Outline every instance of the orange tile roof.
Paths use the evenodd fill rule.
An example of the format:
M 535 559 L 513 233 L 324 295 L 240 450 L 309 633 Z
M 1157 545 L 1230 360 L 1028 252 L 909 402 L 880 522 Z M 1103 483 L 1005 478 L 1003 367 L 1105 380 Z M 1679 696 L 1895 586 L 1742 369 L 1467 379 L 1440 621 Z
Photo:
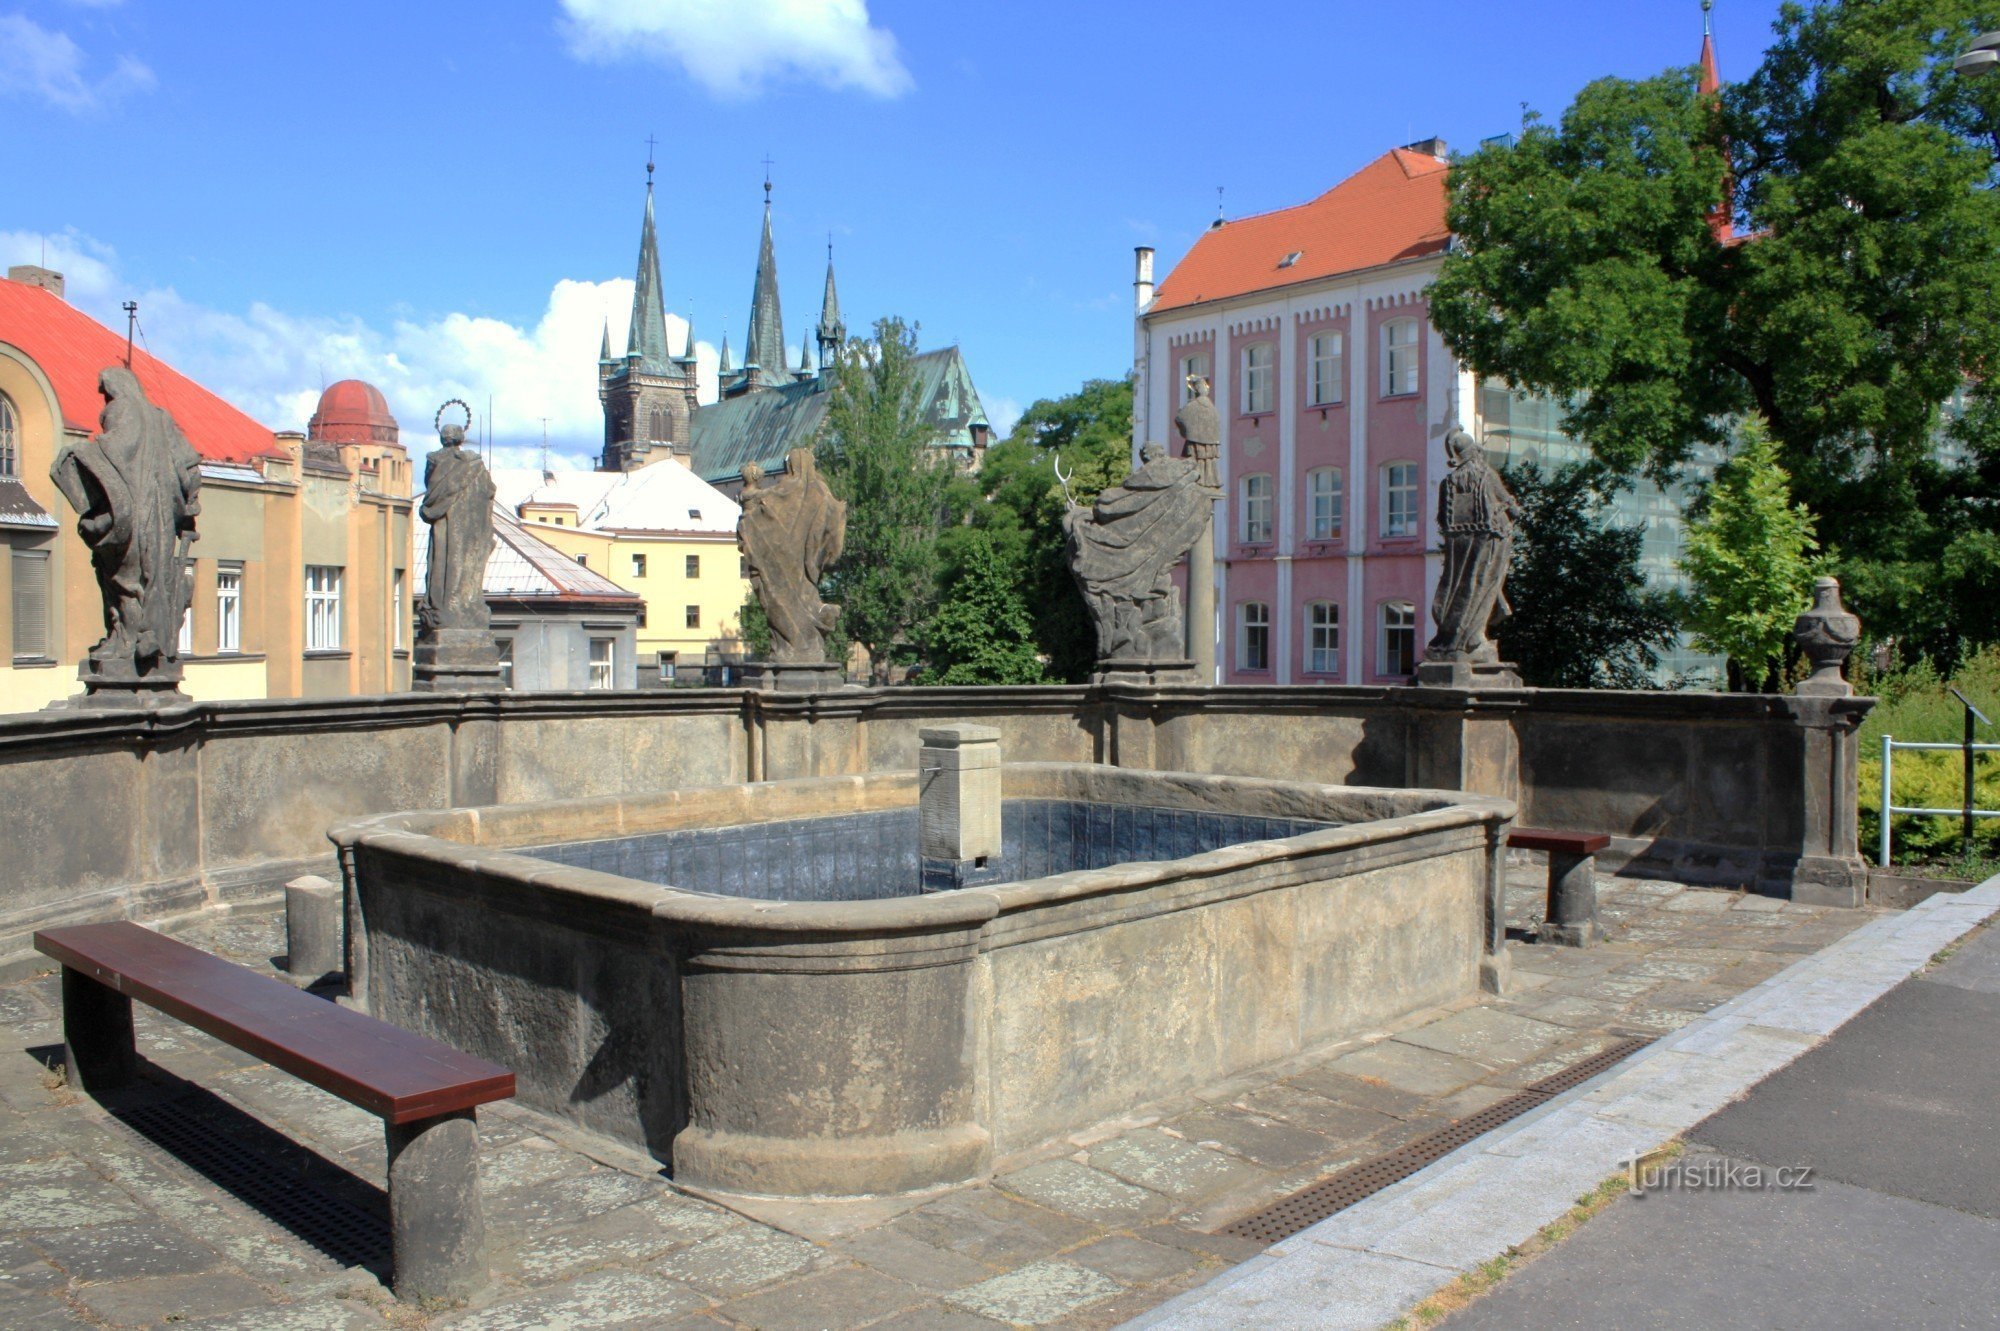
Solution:
M 1312 201 L 1298 206 L 1230 221 L 1203 234 L 1159 286 L 1150 312 L 1156 313 L 1361 270 L 1442 251 L 1450 238 L 1445 219 L 1447 162 L 1427 154 L 1400 147 L 1385 154 Z M 1301 255 L 1289 268 L 1279 266 L 1293 250 Z
M 126 339 L 43 288 L 0 278 L 0 340 L 21 349 L 43 372 L 55 389 L 65 427 L 96 433 L 103 402 L 97 379 L 104 368 L 124 363 Z M 204 461 L 245 463 L 261 457 L 283 457 L 272 431 L 142 349 L 135 347 L 131 366 L 152 402 L 168 411 Z

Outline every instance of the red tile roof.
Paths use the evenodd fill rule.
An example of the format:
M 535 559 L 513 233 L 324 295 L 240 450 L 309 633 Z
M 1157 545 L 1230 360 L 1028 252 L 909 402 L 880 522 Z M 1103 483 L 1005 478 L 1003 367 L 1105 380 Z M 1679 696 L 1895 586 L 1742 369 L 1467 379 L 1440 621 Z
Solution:
M 38 365 L 55 389 L 65 427 L 96 433 L 103 402 L 97 383 L 102 369 L 124 363 L 125 339 L 46 289 L 0 278 L 0 341 L 16 346 Z M 272 431 L 137 346 L 133 348 L 132 368 L 153 403 L 168 411 L 204 461 L 243 463 L 262 457 L 283 456 Z
M 1447 162 L 1426 153 L 1400 148 L 1390 151 L 1312 201 L 1299 206 L 1230 221 L 1203 234 L 1159 286 L 1151 312 L 1174 309 L 1361 270 L 1443 251 L 1450 237 L 1445 222 Z M 1300 256 L 1288 267 L 1279 266 L 1295 250 Z

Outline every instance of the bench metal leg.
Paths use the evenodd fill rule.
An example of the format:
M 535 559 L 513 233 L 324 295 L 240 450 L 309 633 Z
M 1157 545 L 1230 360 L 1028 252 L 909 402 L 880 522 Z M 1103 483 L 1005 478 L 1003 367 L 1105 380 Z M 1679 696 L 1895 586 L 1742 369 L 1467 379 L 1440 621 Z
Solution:
M 1598 919 L 1594 855 L 1577 856 L 1550 851 L 1547 907 L 1539 933 L 1540 942 L 1575 947 L 1588 947 L 1603 936 Z
M 393 1261 L 393 1290 L 399 1299 L 411 1301 L 460 1301 L 478 1292 L 489 1280 L 478 1178 L 479 1145 L 475 1111 L 467 1110 L 407 1124 L 386 1124 Z
M 115 1090 L 134 1080 L 137 1067 L 131 999 L 88 976 L 67 966 L 61 971 L 66 1063 L 69 1085 L 94 1094 Z

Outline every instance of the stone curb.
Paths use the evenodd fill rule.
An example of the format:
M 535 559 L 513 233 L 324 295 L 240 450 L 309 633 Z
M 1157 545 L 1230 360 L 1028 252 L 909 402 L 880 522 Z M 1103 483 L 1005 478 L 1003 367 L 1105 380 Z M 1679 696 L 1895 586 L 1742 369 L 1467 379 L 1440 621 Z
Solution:
M 1962 894 L 1936 894 L 1901 914 L 1879 918 L 1689 1023 L 1614 1069 L 1479 1139 L 1408 1178 L 1125 1324 L 1123 1331 L 1229 1331 L 1245 1327 L 1369 1331 L 1399 1317 L 1461 1275 L 1531 1237 L 1631 1159 L 1676 1138 L 1802 1054 L 1922 967 L 1929 958 L 2000 910 L 2000 874 Z

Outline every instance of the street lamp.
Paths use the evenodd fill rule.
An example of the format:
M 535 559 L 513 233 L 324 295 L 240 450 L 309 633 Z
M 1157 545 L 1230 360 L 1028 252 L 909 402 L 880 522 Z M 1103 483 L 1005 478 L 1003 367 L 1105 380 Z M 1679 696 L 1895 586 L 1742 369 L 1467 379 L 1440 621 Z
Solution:
M 1982 33 L 1972 44 L 1971 49 L 1954 59 L 1953 68 L 1957 74 L 1973 76 L 1984 75 L 2000 67 L 2000 31 Z

